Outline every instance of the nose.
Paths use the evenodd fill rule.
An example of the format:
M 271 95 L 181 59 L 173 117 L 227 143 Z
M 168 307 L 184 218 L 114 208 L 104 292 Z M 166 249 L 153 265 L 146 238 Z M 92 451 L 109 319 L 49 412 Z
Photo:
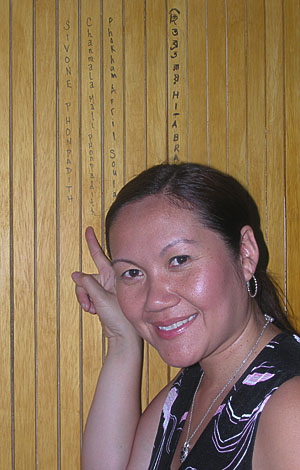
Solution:
M 162 310 L 176 306 L 180 301 L 179 296 L 174 292 L 168 279 L 156 276 L 151 279 L 148 279 L 148 286 L 146 294 L 145 307 L 146 312 L 158 312 Z

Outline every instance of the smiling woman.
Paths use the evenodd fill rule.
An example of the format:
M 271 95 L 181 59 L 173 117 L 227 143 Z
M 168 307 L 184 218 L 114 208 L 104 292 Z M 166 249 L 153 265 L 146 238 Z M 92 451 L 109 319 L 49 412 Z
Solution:
M 191 365 L 219 348 L 219 342 L 222 347 L 234 337 L 238 337 L 248 320 L 248 312 L 243 307 L 243 303 L 247 302 L 247 290 L 241 287 L 251 278 L 251 265 L 244 261 L 245 281 L 242 272 L 237 272 L 226 244 L 217 233 L 204 227 L 191 211 L 172 205 L 164 195 L 154 195 L 125 206 L 120 211 L 110 229 L 110 242 L 113 264 L 116 277 L 116 292 L 121 309 L 140 335 L 156 348 L 160 355 L 168 364 L 178 367 Z M 243 244 L 252 232 L 249 226 L 243 237 Z M 240 311 L 245 311 L 245 317 L 240 316 Z M 214 329 L 217 322 L 219 330 Z
M 296 468 L 299 457 L 298 444 L 300 424 L 300 341 L 283 312 L 274 286 L 267 273 L 268 253 L 260 228 L 260 221 L 255 203 L 244 188 L 233 178 L 211 168 L 194 164 L 162 164 L 144 171 L 121 190 L 107 215 L 106 224 L 107 247 L 110 259 L 105 257 L 90 227 L 86 233 L 87 242 L 99 274 L 73 273 L 78 300 L 86 311 L 98 314 L 108 338 L 109 348 L 101 373 L 85 431 L 83 450 L 83 469 L 201 469 L 266 469 Z M 139 411 L 142 352 L 141 337 L 152 344 L 167 364 L 183 368 L 180 374 L 161 391 L 140 417 Z M 281 433 L 274 432 L 274 423 L 287 423 Z M 273 452 L 263 452 L 267 435 Z M 286 393 L 289 397 L 289 407 L 284 406 Z M 294 425 L 289 425 L 288 414 L 292 415 Z

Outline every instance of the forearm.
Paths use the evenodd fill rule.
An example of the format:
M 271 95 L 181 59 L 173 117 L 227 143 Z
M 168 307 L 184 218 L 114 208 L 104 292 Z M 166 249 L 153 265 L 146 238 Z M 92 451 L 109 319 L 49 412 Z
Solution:
M 139 338 L 132 337 L 127 339 L 115 338 L 109 338 L 109 344 L 108 353 L 100 374 L 95 394 L 88 418 L 84 434 L 82 456 L 82 470 L 122 470 L 126 468 L 130 455 L 140 414 L 140 391 L 142 356 L 142 344 Z

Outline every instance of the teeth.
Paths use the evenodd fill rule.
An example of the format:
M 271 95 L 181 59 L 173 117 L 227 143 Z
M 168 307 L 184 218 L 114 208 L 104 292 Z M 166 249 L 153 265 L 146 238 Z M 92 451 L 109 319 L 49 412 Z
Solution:
M 185 324 L 189 322 L 196 317 L 197 314 L 192 314 L 188 319 L 181 321 L 178 322 L 168 326 L 162 327 L 163 326 L 157 327 L 161 330 L 166 331 L 170 331 L 180 327 Z

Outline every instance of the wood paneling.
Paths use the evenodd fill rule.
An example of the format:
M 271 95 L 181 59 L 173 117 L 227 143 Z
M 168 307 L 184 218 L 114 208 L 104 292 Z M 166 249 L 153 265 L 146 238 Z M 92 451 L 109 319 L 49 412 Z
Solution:
M 300 313 L 299 281 L 299 260 L 300 250 L 299 227 L 300 193 L 300 182 L 299 178 L 300 158 L 299 152 L 300 146 L 300 136 L 298 128 L 300 116 L 300 90 L 299 86 L 300 66 L 300 30 L 299 26 L 300 22 L 300 7 L 299 2 L 293 1 L 286 1 L 284 4 L 284 16 L 285 20 L 284 27 L 285 67 L 285 99 L 286 135 L 286 185 L 287 189 L 286 198 L 287 248 L 287 291 L 288 299 L 293 310 L 292 316 L 295 324 L 300 329 Z
M 146 1 L 146 22 L 145 26 L 146 32 L 145 50 L 146 54 L 146 72 L 145 76 L 146 82 L 146 103 L 147 109 L 146 116 L 147 148 L 147 167 L 163 162 L 167 160 L 167 101 L 166 97 L 167 93 L 167 83 L 166 64 L 167 56 L 166 33 L 166 8 L 164 3 L 160 0 Z
M 56 178 L 57 153 L 56 148 L 56 51 L 55 28 L 56 15 L 55 8 L 55 1 L 44 1 L 37 3 L 35 22 L 36 26 L 35 49 L 35 110 L 36 114 L 35 125 L 35 167 L 36 229 L 35 250 L 36 282 L 36 334 L 37 406 L 36 427 L 37 441 L 36 446 L 39 464 L 43 468 L 53 468 L 57 463 L 58 433 L 57 418 L 58 414 L 57 399 L 58 376 L 57 361 L 58 354 L 57 345 L 58 336 L 57 327 L 57 247 Z
M 126 181 L 135 176 L 145 169 L 146 163 L 146 123 L 145 94 L 146 90 L 144 81 L 139 78 L 145 75 L 145 33 L 144 10 L 144 0 L 126 0 L 124 3 L 125 7 L 124 18 L 124 53 L 125 61 L 124 65 L 125 87 L 125 155 Z
M 13 385 L 11 389 L 11 317 L 10 313 L 11 309 L 10 272 L 10 237 L 11 233 L 10 228 L 10 75 L 10 17 L 9 2 L 0 0 L 0 7 L 2 14 L 2 26 L 0 32 L 0 40 L 2 46 L 0 50 L 0 100 L 1 104 L 0 125 L 0 144 L 1 152 L 0 175 L 1 179 L 0 192 L 0 248 L 0 300 L 2 307 L 2 314 L 0 317 L 0 355 L 2 359 L 1 376 L 0 401 L 0 468 L 11 468 L 12 460 L 12 426 L 13 422 L 12 413 L 11 393 Z
M 12 124 L 13 128 L 12 139 L 13 162 L 12 169 L 12 193 L 13 270 L 14 365 L 14 422 L 15 466 L 19 469 L 33 468 L 35 464 L 35 311 L 34 293 L 35 289 L 34 256 L 34 186 L 33 135 L 33 26 L 32 3 L 27 0 L 13 2 L 12 9 L 12 99 L 13 106 L 12 115 Z
M 247 159 L 246 136 L 247 116 L 246 95 L 247 91 L 246 84 L 246 30 L 245 3 L 238 0 L 231 0 L 227 2 L 227 26 L 226 30 L 227 38 L 227 100 L 227 169 L 230 174 L 238 179 L 242 184 L 246 185 L 247 181 Z
M 283 111 L 284 109 L 284 81 L 283 28 L 283 13 L 281 0 L 277 0 L 272 7 L 269 2 L 266 2 L 265 20 L 266 74 L 266 175 L 267 179 L 266 184 L 266 238 L 269 249 L 272 255 L 270 259 L 269 269 L 280 286 L 284 293 L 285 263 L 285 159 L 284 134 L 285 116 Z
M 103 5 L 103 115 L 104 143 L 103 153 L 104 165 L 104 211 L 106 212 L 116 196 L 116 194 L 122 186 L 124 182 L 124 82 L 123 8 L 123 2 L 120 0 L 104 0 Z
M 57 261 L 59 281 L 58 298 L 58 367 L 59 385 L 58 389 L 59 411 L 59 461 L 62 468 L 78 468 L 80 464 L 80 405 L 80 322 L 79 307 L 74 294 L 74 286 L 69 273 L 80 268 L 79 237 L 80 205 L 81 206 L 79 187 L 81 153 L 79 146 L 79 76 L 78 72 L 79 62 L 79 30 L 78 5 L 72 0 L 59 3 L 58 20 L 58 78 L 59 84 L 58 107 L 59 114 L 58 125 L 58 211 L 58 257 Z
M 300 9 L 298 0 L 189 0 L 87 0 L 83 1 L 35 0 L 0 0 L 2 18 L 0 62 L 1 221 L 0 225 L 1 299 L 4 314 L 0 317 L 1 351 L 1 469 L 79 469 L 82 434 L 100 368 L 105 355 L 105 344 L 98 319 L 81 311 L 77 303 L 70 275 L 75 270 L 95 271 L 84 240 L 85 228 L 92 224 L 102 244 L 104 239 L 104 215 L 123 183 L 145 168 L 165 160 L 207 163 L 231 174 L 247 186 L 257 202 L 270 254 L 270 270 L 293 308 L 292 321 L 300 329 L 300 299 L 298 286 L 300 245 L 299 238 L 300 193 L 299 182 L 299 141 Z M 145 345 L 142 396 L 143 408 L 177 371 L 164 364 L 152 347 Z
M 265 21 L 264 0 L 248 0 L 246 8 L 247 40 L 247 53 L 246 57 L 247 77 L 247 161 L 248 172 L 247 174 L 248 188 L 258 206 L 261 217 L 261 224 L 263 232 L 265 234 L 266 220 L 266 145 L 265 134 L 266 119 L 265 72 Z
M 81 64 L 81 152 L 82 159 L 81 166 L 81 196 L 82 200 L 81 209 L 80 239 L 82 254 L 82 268 L 84 272 L 95 272 L 95 267 L 90 257 L 84 235 L 86 227 L 92 226 L 100 242 L 102 238 L 102 165 L 101 152 L 102 138 L 101 115 L 102 104 L 101 93 L 101 35 L 102 31 L 100 2 L 90 0 L 84 2 L 81 7 L 81 42 L 80 46 Z M 82 313 L 82 400 L 83 426 L 84 426 L 94 392 L 102 360 L 102 338 L 100 322 L 97 317 Z
M 208 164 L 207 141 L 207 84 L 206 37 L 206 15 L 205 0 L 192 0 L 188 2 L 188 38 L 187 36 L 188 47 L 187 51 L 188 55 L 188 135 L 189 161 L 204 164 Z
M 226 114 L 226 12 L 225 3 L 218 0 L 207 1 L 206 13 L 207 25 L 206 23 L 207 33 L 207 71 L 208 113 L 207 117 L 208 121 L 208 162 L 211 166 L 216 167 L 226 172 L 227 168 L 227 144 L 226 125 L 227 121 Z
M 187 134 L 187 60 L 186 55 L 187 47 L 186 4 L 185 0 L 168 0 L 167 5 L 167 55 L 168 71 L 167 75 L 168 85 L 168 161 L 171 163 L 183 162 L 188 160 Z

